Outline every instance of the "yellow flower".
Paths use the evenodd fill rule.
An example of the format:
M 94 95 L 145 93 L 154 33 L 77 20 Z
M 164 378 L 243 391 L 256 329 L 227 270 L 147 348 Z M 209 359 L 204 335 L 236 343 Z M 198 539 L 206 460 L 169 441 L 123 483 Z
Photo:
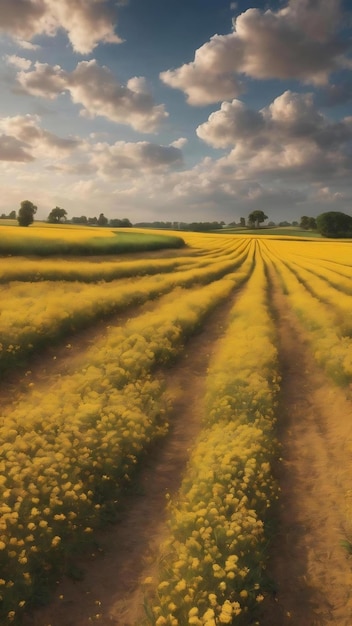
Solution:
M 54 548 L 55 547 L 59 545 L 61 541 L 61 537 L 59 536 L 54 536 L 51 542 L 51 544 Z

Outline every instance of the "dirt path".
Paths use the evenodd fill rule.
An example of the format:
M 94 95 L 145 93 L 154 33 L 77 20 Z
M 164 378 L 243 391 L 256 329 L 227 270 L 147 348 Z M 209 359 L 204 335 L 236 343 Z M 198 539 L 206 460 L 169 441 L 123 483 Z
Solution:
M 158 564 L 158 549 L 166 534 L 166 493 L 173 495 L 178 490 L 191 448 L 199 431 L 207 367 L 217 341 L 221 337 L 228 313 L 233 304 L 231 300 L 217 309 L 206 323 L 201 333 L 190 340 L 182 356 L 175 365 L 166 372 L 167 389 L 173 400 L 172 426 L 168 437 L 162 442 L 144 467 L 140 479 L 140 495 L 133 495 L 129 497 L 122 522 L 107 529 L 98 535 L 99 550 L 80 561 L 79 565 L 84 571 L 84 580 L 75 582 L 65 578 L 58 586 L 52 603 L 25 618 L 23 626 L 90 626 L 95 623 L 105 626 L 130 626 L 142 623 L 145 616 L 143 605 L 144 595 L 140 582 L 147 576 L 152 575 Z
M 282 461 L 277 473 L 282 493 L 278 524 L 278 535 L 272 547 L 272 556 L 269 571 L 277 586 L 276 599 L 267 602 L 265 618 L 260 623 L 264 626 L 352 626 L 352 559 L 340 543 L 348 537 L 352 542 L 352 403 L 346 399 L 346 393 L 332 384 L 314 362 L 303 332 L 276 280 L 273 282 L 272 301 L 278 324 L 282 377 L 282 390 L 278 412 L 279 420 L 279 438 L 282 443 Z

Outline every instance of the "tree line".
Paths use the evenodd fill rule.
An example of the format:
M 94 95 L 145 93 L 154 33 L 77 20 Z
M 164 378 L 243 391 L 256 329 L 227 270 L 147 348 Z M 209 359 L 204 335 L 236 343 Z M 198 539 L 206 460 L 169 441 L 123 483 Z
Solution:
M 102 226 L 123 227 L 132 227 L 132 224 L 128 218 L 119 219 L 117 218 L 109 219 L 102 213 L 97 217 L 88 217 L 86 216 L 74 217 L 70 220 L 67 219 L 67 211 L 64 209 L 57 206 L 50 211 L 47 220 L 48 223 L 56 224 L 65 223 L 92 225 Z M 33 223 L 37 208 L 31 201 L 27 200 L 21 202 L 18 214 L 13 210 L 8 215 L 4 214 L 0 215 L 0 219 L 17 219 L 19 225 L 22 226 L 27 227 Z
M 325 237 L 352 238 L 352 216 L 339 211 L 330 211 L 321 214 L 316 217 L 302 216 L 300 222 L 293 222 L 292 225 L 298 226 L 304 230 L 316 230 Z M 66 222 L 85 225 L 119 227 L 125 228 L 134 226 L 128 218 L 116 218 L 108 219 L 102 212 L 98 217 L 76 216 L 68 220 L 66 210 L 57 206 L 50 211 L 47 219 L 48 223 L 58 224 Z M 202 232 L 207 232 L 222 229 L 225 225 L 225 221 L 201 222 L 161 222 L 144 222 L 136 223 L 135 227 L 143 227 L 166 228 Z M 26 227 L 33 223 L 37 208 L 31 201 L 25 200 L 21 202 L 18 214 L 13 210 L 7 215 L 1 214 L 0 219 L 17 219 L 19 225 Z M 239 227 L 257 228 L 269 218 L 262 210 L 255 210 L 248 215 L 247 222 L 244 216 L 240 218 Z M 280 222 L 279 226 L 291 225 L 289 222 Z M 235 221 L 228 226 L 237 226 Z M 268 227 L 275 224 L 269 222 Z

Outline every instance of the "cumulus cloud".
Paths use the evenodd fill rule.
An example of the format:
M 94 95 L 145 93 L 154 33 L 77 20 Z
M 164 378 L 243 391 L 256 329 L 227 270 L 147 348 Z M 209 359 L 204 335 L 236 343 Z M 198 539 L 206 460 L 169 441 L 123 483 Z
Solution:
M 36 44 L 34 44 L 30 42 L 19 38 L 15 38 L 15 42 L 17 45 L 19 47 L 25 50 L 34 51 L 40 49 L 40 46 Z
M 176 148 L 182 149 L 188 142 L 188 139 L 184 137 L 180 137 L 172 142 L 170 145 Z
M 231 152 L 213 164 L 213 173 L 222 180 L 232 178 L 238 180 L 274 181 L 289 184 L 334 180 L 342 180 L 348 177 L 352 164 L 351 146 L 352 136 L 352 117 L 347 117 L 339 122 L 332 122 L 323 116 L 315 107 L 312 94 L 300 94 L 286 91 L 268 106 L 258 112 L 249 110 L 237 100 L 222 106 L 220 110 L 212 114 L 206 123 L 198 127 L 197 132 L 198 136 L 211 145 L 217 147 L 232 147 Z
M 38 116 L 34 115 L 7 117 L 0 119 L 0 130 L 4 132 L 7 139 L 3 144 L 7 149 L 4 148 L 2 155 L 3 160 L 20 160 L 28 161 L 38 157 L 50 157 L 60 158 L 60 156 L 66 156 L 81 145 L 81 141 L 75 138 L 62 138 L 40 127 L 40 120 Z M 11 157 L 12 154 L 18 155 L 18 158 Z M 4 158 L 9 155 L 11 158 Z
M 19 141 L 16 137 L 4 134 L 0 134 L 0 160 L 3 161 L 28 162 L 34 160 L 31 154 L 27 150 L 28 146 L 23 142 Z
M 348 117 L 339 122 L 331 122 L 320 113 L 315 106 L 312 94 L 300 94 L 287 91 L 278 97 L 267 107 L 258 112 L 247 109 L 245 105 L 237 100 L 223 104 L 220 110 L 211 114 L 207 122 L 199 126 L 197 130 L 198 136 L 214 147 L 233 147 L 231 153 L 218 162 L 225 167 L 233 167 L 235 176 L 239 178 L 254 175 L 261 176 L 266 172 L 275 175 L 310 177 L 317 179 L 327 176 L 337 176 L 347 172 L 352 163 L 349 146 L 352 139 L 352 118 Z
M 351 62 L 345 55 L 350 45 L 338 40 L 335 35 L 338 26 L 342 18 L 339 0 L 289 0 L 287 6 L 275 12 L 271 10 L 249 9 L 240 15 L 234 20 L 232 33 L 225 35 L 215 35 L 196 51 L 194 61 L 173 70 L 168 70 L 160 74 L 161 80 L 169 86 L 184 91 L 190 104 L 201 105 L 237 97 L 244 90 L 238 76 L 244 75 L 256 79 L 296 79 L 316 85 L 326 85 L 331 71 L 351 66 Z
M 234 60 L 239 52 L 238 40 L 234 34 L 228 35 L 214 35 L 211 40 L 196 51 L 194 61 L 175 70 L 168 70 L 160 73 L 160 77 L 163 82 L 171 87 L 182 90 L 186 93 L 189 104 L 194 105 L 203 105 L 231 98 L 242 93 L 243 89 L 241 80 L 234 76 Z
M 100 42 L 118 43 L 122 40 L 115 34 L 114 27 L 116 16 L 111 3 L 101 0 L 45 0 L 0 0 L 0 11 L 1 15 L 0 30 L 18 39 L 30 40 L 37 35 L 45 34 L 53 37 L 60 28 L 65 30 L 74 50 L 79 53 L 86 54 L 92 51 Z
M 197 135 L 206 142 L 216 148 L 225 148 L 231 146 L 240 139 L 244 140 L 254 138 L 259 132 L 263 130 L 265 123 L 261 113 L 248 109 L 243 102 L 235 99 L 231 102 L 223 102 L 220 110 L 215 112 L 210 115 L 208 121 L 198 127 L 196 130 Z
M 104 175 L 111 177 L 136 171 L 143 172 L 161 171 L 173 167 L 178 166 L 182 164 L 182 153 L 179 148 L 172 146 L 163 146 L 147 142 L 138 142 L 134 143 L 121 141 L 111 145 L 107 143 L 98 143 L 92 148 L 93 152 L 91 159 L 91 164 L 100 172 Z
M 64 71 L 59 65 L 51 66 L 47 64 L 37 63 L 32 71 L 22 71 L 17 74 L 17 79 L 23 90 L 27 93 L 52 99 L 56 98 L 59 94 L 65 91 L 69 92 L 73 102 L 83 106 L 82 114 L 90 117 L 103 116 L 114 122 L 126 124 L 139 131 L 147 133 L 155 132 L 160 124 L 168 115 L 163 105 L 155 105 L 152 97 L 147 88 L 144 77 L 134 77 L 129 80 L 126 85 L 122 85 L 108 68 L 104 66 L 99 66 L 95 60 L 81 61 L 71 73 Z
M 40 96 L 49 99 L 55 99 L 60 93 L 65 92 L 67 80 L 67 74 L 59 65 L 53 66 L 49 65 L 49 64 L 36 62 L 32 71 L 20 71 L 17 75 L 17 81 L 25 92 L 35 96 Z
M 5 55 L 5 60 L 7 64 L 12 65 L 22 70 L 27 70 L 31 67 L 32 63 L 29 59 L 24 58 L 17 55 Z

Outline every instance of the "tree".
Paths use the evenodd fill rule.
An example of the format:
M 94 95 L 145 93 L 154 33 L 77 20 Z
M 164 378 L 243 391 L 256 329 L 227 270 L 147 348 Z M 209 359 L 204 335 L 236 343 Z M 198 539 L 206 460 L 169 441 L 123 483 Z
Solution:
M 82 216 L 72 217 L 72 221 L 71 219 L 72 224 L 88 224 L 88 220 L 86 216 L 84 215 Z
M 316 219 L 313 217 L 303 216 L 301 217 L 300 226 L 301 228 L 306 230 L 315 229 L 317 228 Z
M 332 212 L 327 212 L 320 215 L 316 218 L 317 226 L 318 231 L 324 236 L 329 237 L 343 238 L 344 237 L 352 237 L 352 216 L 339 212 L 330 211 Z
M 120 219 L 118 218 L 113 218 L 109 220 L 109 225 L 113 227 L 117 227 L 121 228 L 124 227 L 124 228 L 128 227 L 132 227 L 132 225 L 129 219 L 127 218 Z M 160 226 L 161 223 L 159 223 L 159 228 L 163 226 Z M 156 226 L 155 226 L 156 228 L 158 227 Z
M 245 219 L 244 217 L 240 217 L 240 225 L 241 227 L 245 227 L 246 225 Z
M 51 223 L 60 223 L 62 219 L 66 222 L 67 211 L 57 206 L 53 209 L 52 209 L 48 217 L 48 222 Z
M 100 226 L 106 226 L 108 223 L 108 219 L 103 215 L 105 214 L 101 213 L 98 218 L 97 223 Z
M 248 217 L 248 224 L 249 226 L 258 228 L 260 224 L 260 223 L 264 222 L 268 218 L 263 211 L 259 210 L 254 210 L 256 211 L 251 212 Z
M 26 200 L 21 202 L 20 208 L 19 210 L 17 219 L 20 226 L 28 226 L 33 223 L 34 219 L 34 215 L 37 211 L 37 207 L 30 201 Z

